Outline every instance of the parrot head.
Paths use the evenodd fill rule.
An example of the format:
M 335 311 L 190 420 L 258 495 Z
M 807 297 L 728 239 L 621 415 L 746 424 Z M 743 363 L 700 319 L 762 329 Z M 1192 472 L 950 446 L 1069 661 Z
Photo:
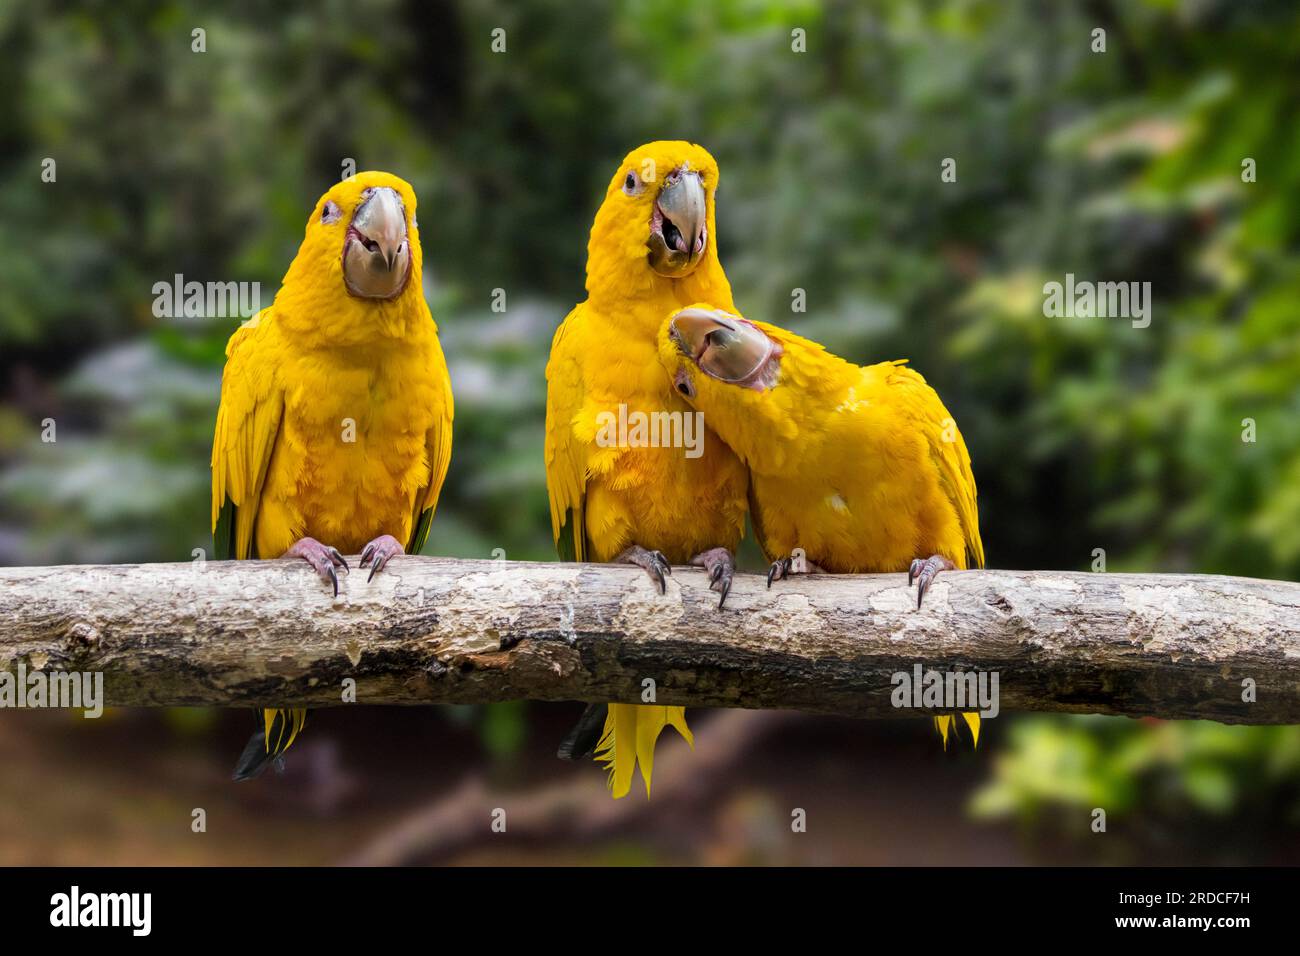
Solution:
M 738 316 L 704 305 L 693 305 L 670 316 L 663 330 L 660 348 L 661 357 L 671 376 L 675 390 L 689 401 L 698 400 L 703 390 L 725 400 L 724 390 L 739 389 L 762 393 L 775 387 L 778 380 L 783 346 L 756 324 Z
M 698 303 L 670 313 L 658 331 L 657 355 L 674 391 L 704 417 L 705 424 L 751 469 L 768 471 L 785 465 L 793 447 L 789 442 L 804 426 L 807 412 L 824 404 L 818 393 L 827 378 L 818 358 L 826 354 L 819 346 L 775 326 L 752 321 L 709 304 Z
M 416 215 L 416 198 L 412 187 L 400 178 L 384 172 L 362 172 L 334 185 L 320 198 L 308 221 L 304 240 L 290 274 L 301 264 L 302 268 L 325 276 L 327 282 L 337 282 L 338 293 L 355 299 L 385 301 L 396 299 L 411 286 L 418 288 L 421 264 Z M 409 282 L 413 273 L 418 281 Z
M 596 276 L 641 286 L 634 279 L 649 272 L 666 279 L 682 279 L 694 273 L 704 263 L 717 261 L 714 246 L 714 197 L 719 175 L 716 162 L 705 148 L 683 141 L 659 141 L 634 149 L 622 161 L 612 179 L 592 229 L 588 264 L 589 286 Z

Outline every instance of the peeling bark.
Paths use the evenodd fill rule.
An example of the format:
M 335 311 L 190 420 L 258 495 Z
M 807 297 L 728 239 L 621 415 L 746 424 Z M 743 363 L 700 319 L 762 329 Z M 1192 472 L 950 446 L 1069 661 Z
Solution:
M 470 703 L 522 699 L 642 702 L 643 679 L 654 680 L 659 704 L 785 709 L 866 717 L 912 715 L 891 705 L 892 674 L 914 668 L 998 671 L 1001 711 L 1069 711 L 1261 724 L 1300 722 L 1300 584 L 1218 576 L 1009 571 L 944 572 L 936 578 L 920 611 L 903 575 L 802 575 L 767 588 L 762 576 L 737 575 L 724 611 L 698 569 L 675 568 L 662 596 L 639 569 L 614 566 L 398 557 L 369 584 L 362 573 L 341 577 L 337 600 L 304 562 L 289 561 L 0 569 L 0 669 L 103 671 L 110 705 L 339 705 L 345 679 L 355 679 L 358 704 Z M 1255 681 L 1256 703 L 1242 701 L 1246 679 Z

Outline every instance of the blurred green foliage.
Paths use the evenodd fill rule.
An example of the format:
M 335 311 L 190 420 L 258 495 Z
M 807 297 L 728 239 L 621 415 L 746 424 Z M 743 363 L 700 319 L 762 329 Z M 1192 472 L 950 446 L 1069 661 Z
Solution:
M 1010 730 L 1007 749 L 995 758 L 995 780 L 981 791 L 971 805 L 976 817 L 993 818 L 1015 815 L 1030 833 L 1060 833 L 1077 846 L 1101 833 L 1122 833 L 1127 839 L 1097 841 L 1092 848 L 1110 863 L 1158 862 L 1160 854 L 1180 850 L 1181 821 L 1198 820 L 1199 842 L 1214 853 L 1207 863 L 1238 864 L 1261 859 L 1257 852 L 1275 842 L 1279 825 L 1292 829 L 1300 824 L 1300 737 L 1293 727 L 1237 728 L 1210 722 L 1143 722 L 1097 717 L 1039 717 L 1017 721 Z
M 300 239 L 307 211 L 348 159 L 405 176 L 419 192 L 428 296 L 443 334 L 457 396 L 455 456 L 428 550 L 449 555 L 542 558 L 551 555 L 541 453 L 545 359 L 553 329 L 581 293 L 587 229 L 612 168 L 627 149 L 652 138 L 688 138 L 708 145 L 722 165 L 718 245 L 743 310 L 791 326 L 858 362 L 909 356 L 953 408 L 973 453 L 991 565 L 1086 569 L 1102 547 L 1110 569 L 1183 570 L 1295 578 L 1300 571 L 1300 13 L 1294 3 L 1218 0 L 1060 3 L 951 0 L 865 4 L 727 0 L 710 4 L 377 0 L 265 3 L 15 1 L 0 8 L 0 211 L 9 253 L 0 257 L 0 562 L 183 560 L 208 543 L 207 460 L 224 341 L 238 320 L 180 324 L 152 317 L 152 283 L 172 279 L 259 281 L 268 302 Z M 1174 812 L 1146 795 L 1176 777 L 1180 812 L 1215 814 L 1254 807 L 1242 774 L 1267 764 L 1267 786 L 1296 780 L 1296 730 L 1046 719 L 1020 721 L 980 810 L 1040 817 L 1043 806 L 1106 800 L 1118 815 Z M 1080 278 L 1152 282 L 1153 323 L 1043 317 L 1042 286 L 1070 271 Z M 495 708 L 478 721 L 489 749 L 505 756 L 521 745 L 523 708 Z M 939 181 L 943 158 L 957 159 L 957 182 Z M 44 418 L 57 419 L 58 442 L 39 441 Z M 40 182 L 44 158 L 57 159 L 57 183 Z M 793 289 L 806 290 L 808 312 L 791 313 Z M 494 28 L 508 31 L 505 54 L 490 49 Z M 1094 28 L 1106 29 L 1106 53 L 1090 51 Z M 191 30 L 205 29 L 207 52 L 192 52 Z M 793 29 L 806 30 L 807 53 L 791 51 Z M 490 310 L 493 289 L 506 290 L 506 312 Z M 1257 182 L 1242 182 L 1243 159 L 1256 161 Z

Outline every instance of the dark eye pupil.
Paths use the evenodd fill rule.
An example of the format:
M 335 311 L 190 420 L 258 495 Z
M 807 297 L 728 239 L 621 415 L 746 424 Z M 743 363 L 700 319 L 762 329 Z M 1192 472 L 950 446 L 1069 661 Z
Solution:
M 636 179 L 633 173 L 628 173 L 625 182 L 625 189 L 630 190 L 634 189 L 636 185 Z

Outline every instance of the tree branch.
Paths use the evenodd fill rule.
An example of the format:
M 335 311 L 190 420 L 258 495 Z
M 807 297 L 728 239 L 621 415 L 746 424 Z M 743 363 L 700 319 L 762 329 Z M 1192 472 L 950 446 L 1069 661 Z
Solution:
M 659 704 L 787 709 L 865 717 L 915 714 L 892 707 L 892 675 L 915 667 L 998 672 L 1001 710 L 1089 712 L 1262 724 L 1300 722 L 1300 584 L 1216 576 L 1010 571 L 940 573 L 919 612 L 903 575 L 801 576 L 767 587 L 760 576 L 737 575 L 724 611 L 700 570 L 677 567 L 661 596 L 641 570 L 629 567 L 400 557 L 367 584 L 364 572 L 341 578 L 337 600 L 304 562 L 284 561 L 0 569 L 0 669 L 103 671 L 109 705 L 339 705 L 347 677 L 356 680 L 356 702 L 376 704 L 476 703 L 520 699 L 642 702 L 643 679 L 654 680 Z M 1254 680 L 1257 703 L 1242 702 L 1244 679 Z

